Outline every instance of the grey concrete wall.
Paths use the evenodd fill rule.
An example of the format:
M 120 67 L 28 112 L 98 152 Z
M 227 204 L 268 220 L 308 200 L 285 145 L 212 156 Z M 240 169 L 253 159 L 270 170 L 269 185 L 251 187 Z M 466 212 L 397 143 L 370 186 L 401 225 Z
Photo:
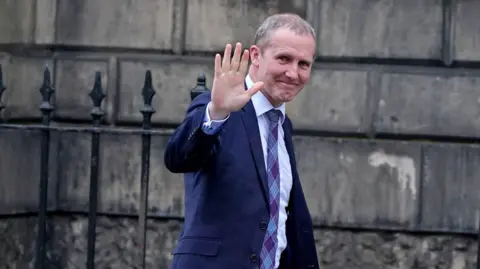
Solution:
M 145 70 L 152 70 L 155 90 L 153 122 L 158 125 L 179 124 L 190 101 L 189 91 L 201 71 L 206 74 L 208 86 L 212 81 L 213 53 L 221 50 L 227 42 L 251 42 L 254 30 L 268 14 L 283 11 L 296 12 L 311 21 L 318 33 L 318 58 L 310 85 L 286 108 L 297 132 L 294 139 L 300 174 L 315 224 L 319 258 L 324 268 L 475 268 L 476 250 L 475 236 L 480 216 L 479 175 L 480 148 L 474 141 L 479 138 L 480 56 L 480 26 L 476 22 L 480 1 L 406 0 L 289 0 L 246 1 L 152 0 L 9 0 L 0 2 L 0 59 L 7 88 L 2 99 L 7 106 L 0 115 L 8 123 L 36 123 L 40 118 L 40 88 L 44 66 L 50 67 L 56 90 L 54 120 L 57 127 L 89 125 L 92 104 L 88 94 L 93 85 L 95 71 L 101 71 L 106 97 L 102 105 L 107 114 L 105 123 L 111 128 L 125 128 L 140 124 L 141 91 Z M 108 133 L 101 137 L 99 217 L 96 262 L 99 266 L 126 267 L 134 263 L 136 233 L 140 199 L 141 137 L 125 133 Z M 49 210 L 55 212 L 49 222 L 49 259 L 63 268 L 85 268 L 90 161 L 90 137 L 87 132 L 52 132 L 49 192 Z M 40 163 L 40 133 L 36 131 L 13 130 L 0 127 L 0 213 L 0 239 L 0 268 L 7 263 L 17 268 L 32 268 L 35 242 L 35 219 L 27 215 L 37 210 Z M 168 132 L 153 136 L 149 195 L 147 268 L 165 268 L 182 225 L 183 191 L 181 176 L 169 173 L 163 166 L 162 155 L 168 137 Z

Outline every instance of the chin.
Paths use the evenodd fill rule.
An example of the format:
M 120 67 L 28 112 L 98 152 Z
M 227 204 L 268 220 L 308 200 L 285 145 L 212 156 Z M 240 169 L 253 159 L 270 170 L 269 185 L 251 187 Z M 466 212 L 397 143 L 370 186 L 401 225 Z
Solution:
M 299 91 L 297 88 L 293 89 L 290 87 L 287 88 L 278 86 L 274 88 L 274 89 L 271 96 L 275 101 L 277 103 L 286 103 L 292 101 L 298 93 Z
M 285 103 L 287 103 L 293 100 L 295 98 L 293 97 L 289 97 L 287 98 L 283 98 L 282 102 Z
M 276 100 L 277 100 L 282 103 L 286 103 L 292 101 L 294 99 L 295 95 L 290 93 L 286 94 L 282 94 L 278 96 L 277 96 Z

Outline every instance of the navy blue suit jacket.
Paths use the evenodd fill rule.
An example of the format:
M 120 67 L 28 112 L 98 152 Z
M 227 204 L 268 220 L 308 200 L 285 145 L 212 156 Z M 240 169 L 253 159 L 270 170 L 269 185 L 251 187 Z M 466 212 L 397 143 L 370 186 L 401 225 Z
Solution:
M 238 112 L 234 112 L 215 135 L 207 135 L 201 130 L 207 103 L 210 101 L 210 93 L 203 93 L 193 100 L 187 111 L 186 117 L 170 138 L 166 147 L 164 159 L 166 167 L 173 173 L 184 173 L 185 195 L 185 224 L 177 245 L 173 252 L 174 256 L 171 269 L 219 269 L 258 268 L 260 253 L 269 216 L 267 178 L 262 148 L 255 110 L 251 101 Z M 292 126 L 288 116 L 283 125 L 287 150 L 290 156 L 293 180 L 286 225 L 287 239 L 287 247 L 282 255 L 280 268 L 305 269 L 319 268 L 314 238 L 311 218 L 298 176 L 292 140 Z

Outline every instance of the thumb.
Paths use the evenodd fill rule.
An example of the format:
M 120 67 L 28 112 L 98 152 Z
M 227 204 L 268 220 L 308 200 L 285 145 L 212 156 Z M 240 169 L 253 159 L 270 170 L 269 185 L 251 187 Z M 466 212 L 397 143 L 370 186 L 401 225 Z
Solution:
M 259 91 L 259 90 L 263 88 L 264 84 L 263 82 L 256 82 L 255 84 L 246 91 L 249 96 L 252 96 Z

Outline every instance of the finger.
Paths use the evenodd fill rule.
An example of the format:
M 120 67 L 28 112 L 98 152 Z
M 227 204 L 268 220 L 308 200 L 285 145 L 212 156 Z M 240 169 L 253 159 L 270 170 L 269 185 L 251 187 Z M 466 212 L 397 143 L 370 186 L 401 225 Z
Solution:
M 217 53 L 215 56 L 215 60 L 214 69 L 215 75 L 217 75 L 221 74 L 222 69 L 221 66 L 221 58 L 220 54 Z
M 229 71 L 230 70 L 231 52 L 231 44 L 227 44 L 225 48 L 224 53 L 222 65 L 222 71 L 225 72 Z
M 249 59 L 249 50 L 245 49 L 241 59 L 240 66 L 239 70 L 238 71 L 243 74 L 246 73 L 248 67 Z
M 257 93 L 258 91 L 264 87 L 264 83 L 262 82 L 256 82 L 253 86 L 246 91 L 246 92 L 250 97 Z
M 240 62 L 241 51 L 242 47 L 241 43 L 237 42 L 239 43 L 236 43 L 236 47 L 235 48 L 234 53 L 231 64 L 231 70 L 235 72 L 239 70 L 238 69 Z

